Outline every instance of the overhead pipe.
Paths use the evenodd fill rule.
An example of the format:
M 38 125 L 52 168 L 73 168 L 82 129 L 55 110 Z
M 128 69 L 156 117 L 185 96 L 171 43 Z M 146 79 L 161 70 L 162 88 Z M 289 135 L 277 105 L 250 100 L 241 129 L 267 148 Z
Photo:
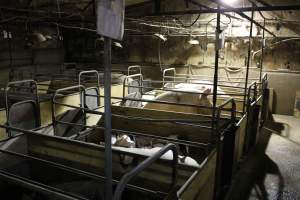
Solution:
M 272 5 L 268 3 L 263 0 L 254 0 L 257 2 L 263 5 L 264 6 L 272 6 Z
M 150 16 L 173 15 L 197 14 L 209 14 L 218 13 L 218 9 L 208 8 L 204 10 L 198 10 L 200 9 L 194 10 L 178 11 L 164 12 L 154 13 L 147 15 Z M 43 14 L 43 18 L 46 13 L 49 17 L 49 13 L 51 15 L 57 16 L 58 12 L 54 11 L 39 10 L 27 9 L 10 7 L 4 6 L 0 6 L 0 9 L 4 12 L 13 12 L 24 13 L 29 14 L 27 13 Z M 293 10 L 295 11 L 300 10 L 300 5 L 281 5 L 279 6 L 265 6 L 257 7 L 253 10 L 256 11 L 263 11 L 267 12 L 274 11 L 289 11 Z M 242 7 L 236 8 L 230 7 L 226 4 L 222 4 L 225 8 L 220 8 L 220 12 L 222 13 L 231 12 L 250 12 L 252 11 L 252 7 Z M 59 12 L 61 15 L 70 16 L 71 14 L 72 13 L 63 12 Z M 220 4 L 222 3 L 218 1 L 210 0 L 216 3 Z M 147 1 L 148 4 L 152 1 Z M 91 18 L 91 22 L 93 22 Z
M 217 9 L 213 8 L 209 8 L 211 9 L 199 10 L 200 9 L 194 10 L 176 11 L 164 12 L 148 14 L 147 16 L 159 16 L 176 15 L 180 15 L 199 14 L 214 14 L 218 12 Z M 266 12 L 279 11 L 295 11 L 300 10 L 300 5 L 289 5 L 287 6 L 268 6 L 256 7 L 255 6 L 254 11 L 262 11 Z M 231 7 L 226 4 L 213 0 L 209 0 L 217 4 L 224 6 L 224 8 L 220 8 L 220 12 L 222 13 L 233 12 L 250 12 L 252 11 L 252 7 L 239 7 L 237 8 Z

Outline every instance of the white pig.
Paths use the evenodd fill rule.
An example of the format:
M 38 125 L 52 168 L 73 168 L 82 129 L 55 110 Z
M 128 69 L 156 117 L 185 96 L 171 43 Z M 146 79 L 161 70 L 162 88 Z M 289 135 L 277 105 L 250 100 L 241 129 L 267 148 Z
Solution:
M 201 106 L 212 107 L 212 105 L 208 97 L 210 95 L 211 95 L 212 88 L 204 85 L 193 84 L 183 83 L 184 84 L 180 84 L 176 85 L 174 91 L 169 91 L 164 93 L 157 96 L 154 100 L 159 101 L 169 102 L 171 103 L 186 104 L 197 105 Z M 165 104 L 151 103 L 147 103 L 144 107 L 144 108 L 176 112 L 191 113 L 202 114 L 207 114 L 207 115 L 211 114 L 211 109 L 205 108 L 201 108 L 189 106 L 185 106 Z M 192 92 L 190 93 L 181 93 L 183 92 Z M 198 93 L 202 93 L 203 94 L 198 94 Z

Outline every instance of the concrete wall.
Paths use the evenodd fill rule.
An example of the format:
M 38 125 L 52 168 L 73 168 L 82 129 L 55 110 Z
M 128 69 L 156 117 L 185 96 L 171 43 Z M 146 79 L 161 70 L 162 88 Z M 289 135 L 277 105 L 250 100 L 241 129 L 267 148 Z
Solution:
M 269 77 L 269 86 L 270 88 L 274 88 L 274 93 L 273 108 L 274 114 L 291 115 L 293 116 L 296 91 L 300 91 L 300 74 L 291 73 L 269 72 L 268 71 Z
M 167 42 L 160 42 L 157 38 L 148 36 L 146 37 L 138 36 L 140 37 L 133 37 L 132 36 L 125 38 L 125 48 L 122 52 L 126 55 L 122 56 L 119 56 L 118 59 L 122 58 L 122 61 L 129 62 L 155 63 L 155 64 L 159 63 L 159 54 L 160 56 L 160 61 L 162 65 L 185 65 L 189 64 L 191 65 L 214 66 L 215 58 L 214 40 L 203 37 L 199 37 L 200 45 L 192 45 L 188 43 L 189 37 L 168 37 Z M 265 51 L 264 58 L 264 69 L 276 70 L 281 69 L 300 70 L 300 50 L 299 41 L 292 41 L 280 44 L 273 48 L 270 48 Z M 219 63 L 224 66 L 235 67 L 244 67 L 247 57 L 249 40 L 240 38 L 238 39 L 226 39 L 226 48 L 221 50 Z M 255 67 L 259 66 L 260 58 L 259 50 L 261 49 L 260 39 L 255 38 L 253 44 L 251 58 L 251 67 Z M 254 56 L 253 52 L 258 52 Z M 268 43 L 273 43 L 273 41 L 269 41 Z
M 58 73 L 61 65 L 64 61 L 64 52 L 62 48 L 59 48 L 52 44 L 57 41 L 53 41 L 49 44 L 43 44 L 46 46 L 42 46 L 29 48 L 24 47 L 24 42 L 19 38 L 13 38 L 11 41 L 11 47 L 7 44 L 9 43 L 8 39 L 1 39 L 0 52 L 0 84 L 5 84 L 9 79 L 9 73 L 12 69 L 13 80 L 17 80 L 21 79 L 30 78 L 35 73 L 42 73 L 46 74 L 51 72 Z
M 5 84 L 9 79 L 9 75 L 10 69 L 14 69 L 13 80 L 18 80 L 32 78 L 34 73 L 50 74 L 51 73 L 59 73 L 60 68 L 63 62 L 63 49 L 39 49 L 32 52 L 28 53 L 24 51 L 13 52 L 13 61 L 11 66 L 9 63 L 11 61 L 3 60 L 0 64 L 0 84 Z M 20 58 L 15 60 L 14 58 Z
M 201 15 L 199 21 L 191 28 L 187 28 L 184 30 L 168 30 L 172 34 L 168 35 L 166 30 L 160 26 L 148 26 L 136 23 L 132 24 L 126 24 L 126 28 L 134 30 L 141 30 L 141 35 L 139 31 L 126 31 L 124 40 L 122 41 L 123 49 L 113 49 L 113 63 L 121 63 L 125 69 L 132 64 L 138 63 L 143 65 L 145 63 L 149 66 L 144 71 L 148 78 L 161 80 L 161 71 L 159 63 L 164 67 L 178 67 L 178 72 L 183 73 L 187 73 L 187 69 L 182 66 L 195 65 L 193 74 L 198 74 L 213 75 L 213 69 L 215 58 L 214 44 L 215 22 L 215 15 Z M 23 79 L 25 74 L 30 74 L 32 71 L 45 74 L 59 72 L 60 67 L 64 60 L 64 53 L 66 52 L 67 62 L 97 62 L 102 59 L 100 51 L 97 52 L 97 44 L 93 34 L 84 34 L 80 30 L 78 33 L 72 29 L 68 31 L 61 32 L 64 36 L 64 47 L 58 45 L 56 29 L 47 27 L 31 27 L 32 31 L 36 31 L 52 37 L 54 41 L 48 41 L 42 44 L 34 44 L 33 47 L 25 47 L 27 42 L 28 32 L 27 34 L 24 27 L 19 27 L 9 26 L 8 29 L 13 33 L 12 38 L 11 45 L 9 45 L 9 39 L 5 39 L 0 36 L 0 84 L 8 82 L 8 76 L 9 68 L 16 68 L 18 72 L 14 75 L 16 79 Z M 249 30 L 249 22 L 245 21 L 243 25 L 240 21 L 234 22 L 226 28 L 226 48 L 220 52 L 220 76 L 239 77 L 245 77 L 245 61 L 247 58 L 247 50 L 249 42 L 247 37 Z M 267 50 L 265 55 L 264 68 L 272 70 L 283 69 L 300 70 L 300 61 L 299 40 L 281 44 Z M 270 84 L 275 89 L 276 105 L 274 111 L 279 114 L 292 114 L 295 91 L 298 90 L 297 75 L 290 74 L 280 75 L 274 72 L 271 76 Z M 268 21 L 267 26 L 280 37 L 288 37 L 297 36 L 300 31 L 292 23 L 288 24 L 283 22 L 279 24 L 277 21 Z M 163 0 L 161 7 L 161 11 L 176 11 L 187 9 L 199 9 L 191 4 L 186 8 L 185 1 L 180 0 Z M 253 33 L 255 37 L 253 44 L 253 53 L 261 49 L 260 37 L 263 32 L 255 26 Z M 180 21 L 184 24 L 190 24 L 197 16 L 192 16 L 180 16 L 178 20 L 169 20 L 165 25 L 175 26 L 171 23 Z M 257 53 L 256 56 L 251 56 L 251 67 L 256 68 L 250 72 L 250 77 L 257 77 L 258 65 L 260 57 Z M 202 33 L 197 37 L 201 45 L 190 45 L 188 42 L 192 30 Z M 161 42 L 152 35 L 158 32 L 162 33 L 167 35 L 167 42 Z M 287 19 L 298 19 L 298 15 L 293 17 L 293 13 L 281 12 L 279 17 Z M 130 13 L 134 16 L 141 14 L 146 10 L 153 11 L 150 9 L 140 10 L 140 8 Z M 241 68 L 234 73 L 227 72 L 230 67 Z M 278 40 L 270 38 L 268 34 L 268 44 L 274 44 Z M 149 24 L 161 21 L 154 18 L 149 18 Z M 265 13 L 267 17 L 273 18 L 278 15 L 274 12 L 269 15 Z M 255 14 L 255 20 L 261 20 L 259 14 Z M 289 90 L 286 95 L 284 87 L 292 87 Z M 10 58 L 9 49 L 12 49 L 12 61 Z M 228 22 L 227 18 L 223 16 L 222 22 Z M 224 23 L 222 23 L 222 28 L 224 28 Z M 287 101 L 289 105 L 284 105 Z M 168 19 L 162 18 L 162 21 Z M 208 20 L 212 22 L 207 24 Z M 101 44 L 98 50 L 102 48 Z
M 169 33 L 173 30 L 167 30 L 160 27 L 156 28 L 154 26 L 150 28 L 142 25 L 138 26 L 133 26 L 130 28 L 142 27 L 141 30 L 148 31 L 149 35 L 136 37 L 129 34 L 125 38 L 126 57 L 128 62 L 146 63 L 149 65 L 157 66 L 152 70 L 159 71 L 159 61 L 161 66 L 168 67 L 176 67 L 181 64 L 177 72 L 186 73 L 188 69 L 181 67 L 194 64 L 194 74 L 199 74 L 212 75 L 215 59 L 214 44 L 215 22 L 213 19 L 211 24 L 206 25 L 205 21 L 209 21 L 216 15 L 201 15 L 199 21 L 191 29 L 195 33 L 205 33 L 205 36 L 200 36 L 196 38 L 200 43 L 200 45 L 188 45 L 189 35 L 174 34 L 177 30 L 173 32 L 173 36 Z M 274 113 L 279 114 L 293 115 L 293 110 L 295 98 L 295 93 L 300 90 L 300 75 L 291 73 L 294 71 L 300 71 L 300 39 L 283 39 L 293 37 L 299 37 L 300 31 L 299 27 L 297 23 L 299 16 L 299 12 L 286 12 L 272 12 L 262 13 L 269 18 L 281 18 L 281 21 L 271 20 L 267 21 L 266 27 L 278 36 L 274 38 L 267 34 L 267 48 L 264 57 L 264 69 L 273 71 L 278 70 L 290 70 L 290 73 L 272 72 L 269 73 L 270 81 L 270 87 L 274 88 Z M 226 36 L 226 48 L 220 52 L 220 67 L 224 67 L 219 70 L 220 76 L 245 76 L 245 61 L 247 57 L 249 26 L 249 22 L 245 21 L 233 21 L 227 27 L 222 23 L 220 27 L 225 28 Z M 261 38 L 262 30 L 254 25 L 253 33 L 254 39 L 251 55 L 251 67 L 256 68 L 251 71 L 250 76 L 257 77 L 258 65 L 260 58 Z M 191 8 L 185 8 L 184 1 L 179 2 L 176 0 L 165 0 L 162 4 L 162 11 L 168 11 L 189 9 Z M 167 37 L 167 42 L 162 42 L 152 36 L 151 33 L 159 32 L 163 34 Z M 195 16 L 184 16 L 179 19 L 186 24 L 191 24 Z M 231 67 L 242 68 L 239 72 L 234 74 L 226 72 L 226 68 Z M 262 23 L 260 15 L 256 13 L 254 18 Z M 224 15 L 221 19 L 223 23 L 228 21 Z M 278 1 L 273 0 L 275 5 Z M 278 42 L 282 39 L 285 42 Z M 153 77 L 157 76 L 153 72 Z M 291 4 L 295 1 L 289 1 Z

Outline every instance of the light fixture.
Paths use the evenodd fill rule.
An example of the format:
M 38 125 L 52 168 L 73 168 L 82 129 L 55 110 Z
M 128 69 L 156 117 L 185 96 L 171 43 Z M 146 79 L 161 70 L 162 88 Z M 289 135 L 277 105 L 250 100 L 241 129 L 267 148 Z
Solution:
M 35 40 L 36 39 L 38 43 L 42 43 L 48 40 L 47 39 L 43 34 L 42 34 L 38 32 L 35 32 L 31 35 L 35 36 Z
M 165 42 L 166 40 L 167 42 L 167 39 L 164 35 L 157 33 L 156 33 L 153 35 Z
M 199 45 L 200 44 L 199 41 L 194 38 L 191 38 L 188 42 L 189 44 L 194 45 Z
M 4 39 L 11 39 L 12 37 L 12 33 L 5 30 L 3 30 L 3 35 Z
M 46 40 L 52 40 L 53 39 L 51 35 L 45 35 Z
M 112 45 L 120 48 L 123 48 L 123 45 L 119 42 L 114 41 L 113 40 Z M 101 44 L 104 42 L 104 37 L 100 37 L 96 39 L 96 43 Z
M 216 39 L 215 48 L 218 50 L 220 50 L 224 48 L 225 46 L 225 32 L 226 31 L 222 30 L 219 32 L 216 31 Z
M 114 46 L 121 48 L 123 48 L 122 44 L 118 42 L 113 42 Z
M 233 5 L 239 0 L 221 0 L 222 2 L 228 5 Z

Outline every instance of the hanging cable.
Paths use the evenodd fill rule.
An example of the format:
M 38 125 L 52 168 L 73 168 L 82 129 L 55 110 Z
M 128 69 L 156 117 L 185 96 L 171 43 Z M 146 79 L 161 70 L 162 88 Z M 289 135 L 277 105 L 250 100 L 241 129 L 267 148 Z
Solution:
M 161 40 L 158 40 L 158 59 L 160 70 L 163 71 L 161 63 Z
M 198 14 L 198 16 L 196 18 L 191 24 L 187 25 L 185 25 L 182 21 L 181 22 L 179 18 L 175 17 L 173 18 L 176 20 L 180 23 L 182 27 L 187 28 L 189 28 L 193 26 L 199 19 L 201 15 L 202 14 Z

